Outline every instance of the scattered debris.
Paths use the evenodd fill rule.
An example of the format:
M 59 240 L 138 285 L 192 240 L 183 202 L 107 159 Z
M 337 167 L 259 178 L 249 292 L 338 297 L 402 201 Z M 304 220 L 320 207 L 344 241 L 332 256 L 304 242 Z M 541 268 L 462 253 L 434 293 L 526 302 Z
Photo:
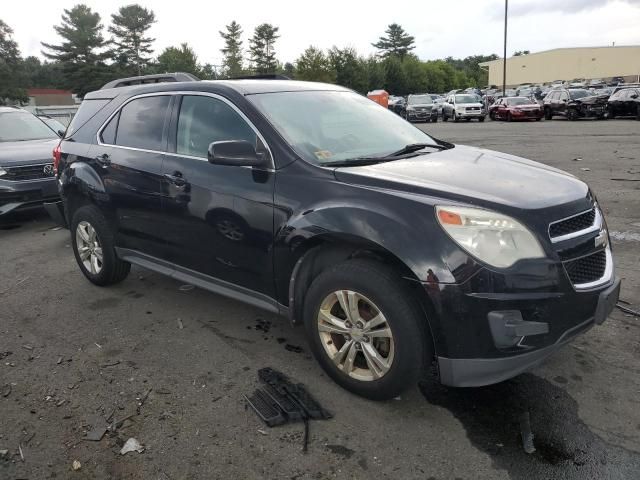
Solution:
M 31 277 L 29 276 L 28 276 L 24 278 L 18 281 L 18 282 L 4 290 L 5 291 L 0 292 L 0 295 L 3 295 L 7 293 L 12 289 L 20 285 L 26 281 Z
M 179 291 L 186 292 L 193 290 L 195 287 L 194 285 L 188 284 L 184 284 L 179 287 Z
M 4 398 L 8 397 L 11 393 L 12 392 L 12 388 L 11 384 L 5 384 L 2 389 L 2 395 Z
M 56 403 L 56 407 L 60 407 L 61 406 L 65 403 L 66 403 L 66 399 L 63 399 L 61 400 Z
M 266 425 L 270 427 L 284 424 L 288 422 L 304 421 L 303 453 L 307 451 L 309 435 L 309 419 L 329 419 L 333 416 L 318 404 L 316 400 L 308 393 L 302 384 L 293 384 L 288 377 L 280 372 L 270 368 L 263 368 L 258 371 L 259 380 L 265 384 L 263 388 L 255 390 L 251 396 L 244 395 L 244 399 Z
M 73 471 L 77 471 L 80 470 L 82 465 L 81 465 L 80 461 L 76 460 L 74 460 L 72 464 L 72 469 Z
M 521 436 L 525 453 L 530 454 L 534 453 L 536 450 L 533 441 L 534 437 L 533 433 L 531 429 L 530 420 L 530 415 L 528 411 L 521 413 L 520 422 Z
M 6 351 L 4 352 L 0 352 L 0 360 L 5 358 L 13 354 L 13 352 L 11 351 Z
M 97 346 L 97 347 L 101 349 L 102 347 L 102 345 L 101 345 L 96 342 L 93 343 Z
M 636 182 L 640 182 L 640 179 L 622 178 L 612 178 L 609 180 L 616 181 L 625 181 Z
M 21 444 L 19 444 L 19 451 L 20 457 L 22 462 L 26 461 L 25 460 Z
M 0 449 L 0 458 L 4 457 L 8 457 L 9 452 L 10 451 L 6 449 L 2 449 L 1 451 Z
M 572 160 L 574 161 L 582 161 L 582 158 L 581 157 L 577 157 Z
M 256 325 L 254 326 L 255 330 L 257 330 L 261 331 L 265 333 L 268 333 L 271 327 L 271 321 L 260 319 L 262 318 L 257 318 L 256 321 Z
M 276 339 L 279 344 L 285 343 L 286 342 L 286 338 L 282 337 L 279 337 Z
M 85 440 L 90 441 L 100 441 L 103 437 L 107 430 L 107 427 L 95 427 L 95 428 L 88 432 L 85 437 Z
M 580 169 L 583 171 L 590 171 L 591 169 L 587 167 L 581 167 Z
M 35 348 L 33 346 L 26 344 L 21 346 L 23 347 L 21 348 L 23 348 L 27 350 L 31 351 Z
M 177 320 L 179 330 L 180 329 L 184 329 L 184 326 L 182 321 L 179 317 Z
M 145 447 L 139 443 L 137 439 L 130 437 L 126 442 L 120 451 L 120 454 L 123 455 L 134 451 L 138 453 L 142 453 L 145 449 Z
M 303 351 L 302 347 L 290 344 L 286 344 L 285 347 L 286 350 L 296 353 L 302 353 Z
M 115 361 L 105 363 L 100 365 L 101 368 L 105 368 L 115 366 L 120 364 L 120 362 L 119 360 L 115 360 Z
M 616 305 L 617 308 L 626 313 L 633 315 L 637 317 L 640 317 L 640 311 L 637 311 L 623 305 L 622 306 L 620 300 Z M 624 302 L 628 304 L 630 303 L 626 302 Z
M 153 389 L 149 389 L 142 397 L 138 398 L 138 402 L 136 410 L 138 415 L 140 414 L 140 410 L 152 390 Z
M 62 363 L 63 357 L 59 357 L 56 363 L 57 365 L 58 363 L 58 365 Z

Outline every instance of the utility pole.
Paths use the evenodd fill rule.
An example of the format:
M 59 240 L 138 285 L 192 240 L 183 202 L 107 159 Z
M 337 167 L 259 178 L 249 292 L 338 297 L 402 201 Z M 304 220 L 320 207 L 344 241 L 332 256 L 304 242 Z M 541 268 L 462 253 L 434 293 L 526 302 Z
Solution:
M 505 4 L 504 27 L 504 40 L 503 63 L 503 97 L 506 96 L 506 72 L 507 50 L 507 28 L 508 6 L 508 0 L 505 0 Z

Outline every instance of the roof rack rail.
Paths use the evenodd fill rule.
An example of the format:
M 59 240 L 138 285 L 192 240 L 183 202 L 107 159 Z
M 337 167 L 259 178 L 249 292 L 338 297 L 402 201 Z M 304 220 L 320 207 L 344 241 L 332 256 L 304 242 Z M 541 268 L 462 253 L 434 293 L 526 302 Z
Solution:
M 232 77 L 231 80 L 249 79 L 270 80 L 291 80 L 291 78 L 284 75 L 278 74 L 258 74 L 254 75 L 247 75 Z
M 134 85 L 149 84 L 167 82 L 180 82 L 197 81 L 201 80 L 192 74 L 181 72 L 177 72 L 173 73 L 169 73 L 146 75 L 117 79 L 107 83 L 100 89 L 105 89 L 122 87 Z

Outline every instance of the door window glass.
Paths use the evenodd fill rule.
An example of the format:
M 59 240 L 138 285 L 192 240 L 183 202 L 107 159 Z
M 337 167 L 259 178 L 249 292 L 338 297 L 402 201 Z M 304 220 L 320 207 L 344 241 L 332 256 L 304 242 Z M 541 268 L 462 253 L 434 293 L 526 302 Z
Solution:
M 190 95 L 183 97 L 178 120 L 176 150 L 178 154 L 202 157 L 206 158 L 209 146 L 212 142 L 232 140 L 245 140 L 257 148 L 257 135 L 242 117 L 231 107 L 221 100 L 205 96 Z
M 135 99 L 124 106 L 120 113 L 115 142 L 116 145 L 143 149 L 160 151 L 164 150 L 162 139 L 166 114 L 170 100 L 170 96 L 154 96 Z
M 102 131 L 100 136 L 102 143 L 109 145 L 115 145 L 116 131 L 119 117 L 119 113 L 112 118 Z

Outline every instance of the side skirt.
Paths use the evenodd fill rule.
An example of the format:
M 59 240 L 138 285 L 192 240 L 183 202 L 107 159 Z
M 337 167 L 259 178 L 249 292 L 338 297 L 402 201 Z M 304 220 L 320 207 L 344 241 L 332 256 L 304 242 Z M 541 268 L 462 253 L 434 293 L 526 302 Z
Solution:
M 178 280 L 226 297 L 281 315 L 288 316 L 288 308 L 267 295 L 221 280 L 146 254 L 133 250 L 116 247 L 116 253 L 120 259 Z

